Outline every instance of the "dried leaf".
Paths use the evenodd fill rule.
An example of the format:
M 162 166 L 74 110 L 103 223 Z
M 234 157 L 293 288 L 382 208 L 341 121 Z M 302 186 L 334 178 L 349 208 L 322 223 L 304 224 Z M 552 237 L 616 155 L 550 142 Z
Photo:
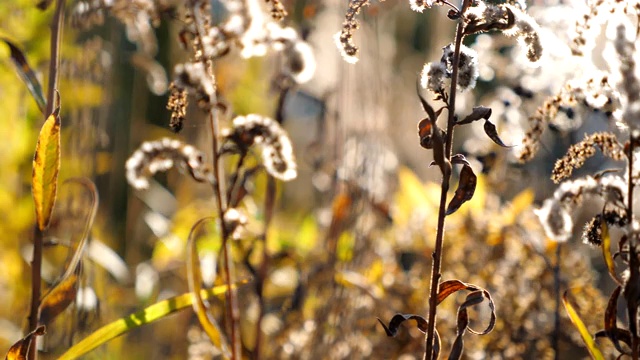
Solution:
M 619 328 L 614 328 L 611 332 L 615 333 L 615 336 L 617 340 L 622 342 L 624 343 L 631 348 L 631 334 L 628 330 Z M 605 330 L 600 330 L 595 334 L 595 338 L 609 338 Z M 624 351 L 622 355 L 627 354 L 627 351 Z
M 452 346 L 450 354 L 448 358 L 450 360 L 457 360 L 461 358 L 463 351 L 464 346 L 463 337 L 469 323 L 468 313 L 466 309 L 461 306 L 458 310 L 457 318 L 456 337 Z
M 503 142 L 498 136 L 496 128 L 494 124 L 487 120 L 484 124 L 484 130 L 485 132 L 493 142 L 502 147 L 509 148 L 514 147 L 504 144 Z
M 459 209 L 464 202 L 468 201 L 472 198 L 475 191 L 476 186 L 477 182 L 477 178 L 470 166 L 464 164 L 462 169 L 460 175 L 458 186 L 454 194 L 454 196 L 451 200 L 447 208 L 445 215 L 449 215 L 453 213 Z
M 59 107 L 52 113 L 45 122 L 40 132 L 37 143 L 33 162 L 32 183 L 32 189 L 35 206 L 37 221 L 40 231 L 44 231 L 48 227 L 56 198 L 57 190 L 58 173 L 60 168 L 60 128 Z
M 427 320 L 423 317 L 419 315 L 411 314 L 401 314 L 399 313 L 394 315 L 390 321 L 388 326 L 384 324 L 382 320 L 378 318 L 379 323 L 382 325 L 388 337 L 395 337 L 397 333 L 399 327 L 404 321 L 409 320 L 415 320 L 419 330 L 424 333 L 426 333 L 428 325 Z
M 0 36 L 0 40 L 6 43 L 10 50 L 10 56 L 12 61 L 16 67 L 18 74 L 25 84 L 36 102 L 41 112 L 44 113 L 46 106 L 46 102 L 43 90 L 41 85 L 30 65 L 28 63 L 26 56 L 20 48 L 8 39 Z
M 433 127 L 434 127 L 433 138 L 433 156 L 435 164 L 440 168 L 442 173 L 445 178 L 449 177 L 451 173 L 451 165 L 450 161 L 446 158 L 444 153 L 445 149 L 444 144 L 444 131 L 440 130 L 434 122 Z
M 592 357 L 597 360 L 604 360 L 604 356 L 597 346 L 597 345 L 588 330 L 586 326 L 570 302 L 568 298 L 568 291 L 565 291 L 562 298 L 565 308 L 572 322 L 579 332 L 586 346 Z
M 420 90 L 420 85 L 419 80 L 416 84 L 416 86 L 417 94 L 420 100 L 421 104 L 423 108 L 427 114 L 429 119 L 430 119 L 432 124 L 436 123 L 437 117 L 436 113 L 434 110 L 429 104 L 423 96 Z M 438 116 L 440 112 L 441 111 L 438 111 Z
M 486 328 L 483 331 L 479 332 L 469 328 L 468 330 L 474 334 L 483 335 L 487 334 L 492 331 L 495 325 L 496 318 L 495 311 L 495 305 L 489 292 L 482 288 L 473 284 L 468 284 L 456 279 L 452 280 L 448 280 L 440 283 L 438 297 L 437 299 L 439 304 L 443 301 L 450 295 L 458 291 L 463 290 L 471 291 L 466 300 L 461 306 L 461 308 L 467 308 L 467 307 L 479 304 L 486 298 L 489 302 L 489 307 L 491 310 L 491 317 L 490 322 Z
M 494 304 L 489 293 L 485 290 L 472 285 L 465 284 L 457 280 L 452 280 L 446 288 L 448 293 L 453 293 L 452 289 L 466 289 L 468 290 L 477 289 L 468 294 L 465 301 L 459 306 L 457 315 L 456 338 L 452 346 L 449 358 L 451 360 L 457 360 L 461 358 L 464 346 L 463 337 L 467 329 L 472 333 L 479 335 L 484 335 L 493 330 L 496 321 Z M 469 320 L 467 308 L 477 305 L 483 302 L 485 298 L 489 300 L 489 305 L 492 312 L 490 323 L 484 331 L 480 332 L 474 330 L 469 327 Z
M 611 239 L 606 221 L 602 221 L 601 228 L 602 242 L 601 246 L 602 248 L 603 257 L 607 266 L 610 275 L 617 284 L 622 285 L 623 281 L 617 273 L 616 274 L 614 260 L 611 251 Z
M 193 225 L 188 237 L 187 248 L 187 276 L 189 289 L 194 298 L 192 306 L 202 327 L 205 331 L 214 345 L 224 353 L 222 354 L 228 354 L 228 347 L 225 340 L 215 319 L 209 313 L 203 299 L 201 286 L 202 282 L 200 270 L 200 266 L 195 241 L 195 230 L 206 221 L 214 220 L 213 216 L 201 219 Z
M 463 154 L 456 154 L 451 157 L 451 163 L 454 164 L 461 164 L 470 166 L 470 164 L 469 162 Z
M 472 113 L 466 116 L 463 120 L 456 122 L 456 125 L 462 125 L 471 123 L 478 120 L 483 119 L 488 120 L 492 113 L 492 109 L 482 106 L 478 106 L 473 108 Z
M 45 326 L 39 326 L 33 331 L 28 334 L 22 339 L 13 344 L 7 353 L 5 360 L 26 360 L 29 349 L 36 336 L 41 336 L 46 333 Z
M 45 324 L 48 324 L 60 314 L 76 299 L 78 278 L 77 273 L 90 233 L 98 208 L 98 192 L 94 184 L 91 180 L 84 178 L 73 178 L 65 181 L 65 184 L 72 182 L 82 185 L 87 189 L 91 198 L 91 205 L 89 213 L 86 218 L 82 236 L 76 248 L 72 257 L 59 281 L 48 293 L 43 296 L 40 306 L 40 321 Z
M 450 295 L 458 291 L 462 290 L 466 290 L 475 291 L 480 289 L 473 285 L 467 284 L 459 280 L 455 279 L 453 280 L 448 280 L 440 283 L 439 287 L 439 291 L 437 299 L 437 304 L 439 304 L 443 301 Z
M 42 300 L 40 307 L 40 322 L 46 325 L 48 325 L 72 303 L 76 299 L 78 284 L 78 275 L 73 274 L 66 278 L 55 286 Z
M 606 336 L 611 340 L 618 351 L 624 354 L 628 353 L 620 346 L 618 335 L 620 329 L 617 326 L 617 305 L 619 296 L 622 290 L 622 286 L 618 286 L 613 292 L 610 297 L 607 307 L 605 311 L 604 324 L 604 331 Z M 630 338 L 630 332 L 629 334 L 629 340 Z
M 424 148 L 429 149 L 433 148 L 432 133 L 432 123 L 430 119 L 426 118 L 418 122 L 418 133 L 420 141 L 420 145 Z

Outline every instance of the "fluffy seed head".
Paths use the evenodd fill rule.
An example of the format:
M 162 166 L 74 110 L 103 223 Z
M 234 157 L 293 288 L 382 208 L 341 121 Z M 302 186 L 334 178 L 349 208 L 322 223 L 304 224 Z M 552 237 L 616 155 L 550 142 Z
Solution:
M 233 128 L 226 130 L 223 134 L 227 142 L 232 148 L 227 146 L 224 150 L 246 153 L 251 146 L 255 144 L 260 144 L 262 149 L 263 164 L 268 173 L 276 178 L 285 181 L 289 181 L 293 179 L 297 176 L 297 168 L 293 153 L 291 142 L 286 132 L 277 122 L 270 118 L 254 114 L 236 117 L 233 121 Z

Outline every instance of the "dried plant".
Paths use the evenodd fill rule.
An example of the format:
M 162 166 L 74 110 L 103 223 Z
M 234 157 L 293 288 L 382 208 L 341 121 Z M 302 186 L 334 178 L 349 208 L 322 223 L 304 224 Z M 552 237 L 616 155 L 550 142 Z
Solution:
M 635 72 L 635 35 L 630 35 L 624 20 L 629 9 L 639 7 L 637 2 L 595 1 L 590 4 L 589 12 L 577 26 L 577 34 L 573 42 L 573 55 L 586 56 L 587 39 L 592 36 L 586 34 L 596 30 L 596 21 L 602 20 L 617 23 L 613 43 L 619 62 L 620 80 L 619 84 L 610 84 L 605 75 L 600 82 L 589 82 L 577 99 L 596 109 L 604 107 L 610 114 L 614 111 L 620 114 L 617 120 L 620 133 L 606 132 L 587 135 L 584 140 L 571 146 L 565 156 L 556 162 L 551 178 L 556 183 L 563 181 L 551 200 L 547 199 L 538 211 L 538 215 L 549 237 L 557 241 L 566 242 L 572 237 L 576 214 L 585 197 L 598 200 L 596 210 L 590 213 L 591 219 L 583 227 L 582 238 L 585 243 L 601 247 L 604 260 L 616 287 L 610 297 L 604 316 L 604 330 L 597 332 L 594 336 L 608 338 L 619 352 L 637 360 L 640 353 L 640 339 L 637 328 L 638 318 L 638 282 L 640 271 L 640 261 L 638 257 L 638 237 L 637 216 L 634 212 L 634 190 L 637 179 L 637 172 L 634 167 L 639 139 L 636 111 L 638 78 Z M 594 176 L 588 176 L 575 180 L 566 180 L 574 170 L 582 167 L 587 159 L 596 154 L 596 147 L 613 160 L 626 162 L 624 177 L 610 174 L 607 170 Z M 582 322 L 565 293 L 563 300 L 570 317 L 580 332 L 593 358 L 604 358 L 601 351 Z M 627 329 L 618 328 L 618 301 L 621 294 L 626 302 Z M 618 252 L 612 255 L 611 244 L 617 240 Z M 621 23 L 613 20 L 613 13 L 623 17 Z M 619 236 L 609 231 L 612 227 L 620 229 Z M 616 269 L 616 257 L 624 270 Z M 600 19 L 602 13 L 609 18 Z
M 228 288 L 224 321 L 230 328 L 229 334 L 230 352 L 225 336 L 200 296 L 202 276 L 195 250 L 194 230 L 206 219 L 201 219 L 193 226 L 189 237 L 188 268 L 190 291 L 197 296 L 192 306 L 203 328 L 212 342 L 223 355 L 235 359 L 242 358 L 242 342 L 240 336 L 240 310 L 236 290 L 232 289 L 235 279 L 230 240 L 240 240 L 248 219 L 238 207 L 247 195 L 246 184 L 253 177 L 257 176 L 256 168 L 250 168 L 245 160 L 250 154 L 250 149 L 256 144 L 261 145 L 262 165 L 268 175 L 265 206 L 266 219 L 262 246 L 264 250 L 260 271 L 254 270 L 257 296 L 261 299 L 261 315 L 265 306 L 262 291 L 269 259 L 264 243 L 275 204 L 276 180 L 289 181 L 297 177 L 296 164 L 290 139 L 279 123 L 270 118 L 255 114 L 234 117 L 231 129 L 221 129 L 221 114 L 214 68 L 214 62 L 238 47 L 242 57 L 263 56 L 269 49 L 283 53 L 285 60 L 275 76 L 283 85 L 282 97 L 286 92 L 286 88 L 309 80 L 315 69 L 315 63 L 309 46 L 301 39 L 293 28 L 283 27 L 274 21 L 282 19 L 286 12 L 279 1 L 272 1 L 272 19 L 266 18 L 257 4 L 230 1 L 226 4 L 230 12 L 228 19 L 219 25 L 213 25 L 209 1 L 191 1 L 184 4 L 185 24 L 180 33 L 181 44 L 191 51 L 191 60 L 175 66 L 170 96 L 167 107 L 171 112 L 171 128 L 176 132 L 181 130 L 188 115 L 187 106 L 189 97 L 195 97 L 198 108 L 208 116 L 211 132 L 213 152 L 210 166 L 204 164 L 203 153 L 177 140 L 164 139 L 157 142 L 146 142 L 126 161 L 127 179 L 133 188 L 142 189 L 149 187 L 147 177 L 159 171 L 166 171 L 176 164 L 184 165 L 195 180 L 208 182 L 213 188 L 222 243 L 225 282 Z M 256 322 L 256 344 L 253 352 L 255 360 L 260 357 L 261 317 Z M 239 154 L 234 173 L 226 174 L 224 165 L 225 159 Z
M 433 152 L 433 164 L 438 167 L 442 175 L 440 202 L 438 213 L 435 249 L 432 256 L 433 260 L 429 296 L 429 312 L 427 318 L 413 314 L 396 314 L 387 326 L 381 321 L 388 336 L 395 336 L 399 326 L 404 320 L 415 319 L 419 329 L 426 334 L 424 359 L 438 359 L 440 351 L 440 337 L 435 327 L 437 306 L 451 294 L 463 290 L 469 291 L 465 302 L 458 307 L 456 339 L 451 348 L 450 359 L 460 359 L 463 352 L 463 336 L 467 330 L 475 334 L 484 335 L 492 330 L 496 322 L 494 304 L 489 292 L 480 287 L 457 280 L 442 280 L 441 265 L 444 237 L 445 217 L 452 214 L 473 197 L 476 186 L 477 178 L 470 164 L 462 154 L 452 154 L 454 128 L 484 119 L 484 131 L 493 142 L 503 147 L 507 147 L 499 137 L 495 125 L 490 121 L 491 109 L 483 106 L 474 107 L 470 114 L 461 119 L 455 113 L 457 92 L 475 88 L 478 72 L 478 54 L 462 44 L 464 37 L 486 31 L 499 30 L 510 36 L 516 35 L 527 48 L 527 56 L 530 61 L 539 61 L 542 51 L 537 23 L 519 8 L 509 4 L 492 4 L 481 1 L 463 1 L 459 8 L 447 1 L 410 1 L 411 9 L 420 12 L 435 5 L 449 6 L 448 17 L 458 23 L 454 42 L 444 47 L 440 62 L 424 64 L 419 84 L 433 95 L 433 100 L 442 102 L 442 107 L 436 111 L 417 89 L 420 100 L 427 117 L 418 123 L 418 133 L 421 146 Z M 336 43 L 346 61 L 352 63 L 357 61 L 357 47 L 352 43 L 353 32 L 358 26 L 355 16 L 368 1 L 350 1 L 342 31 L 336 35 Z M 469 327 L 468 307 L 481 303 L 487 299 L 491 312 L 491 319 L 485 331 L 477 332 Z M 447 206 L 447 200 L 453 165 L 462 165 L 458 186 Z M 446 130 L 439 128 L 437 121 L 445 108 L 448 113 Z
M 640 79 L 636 76 L 639 1 L 595 0 L 580 4 L 535 2 L 529 10 L 523 0 L 412 0 L 401 2 L 349 0 L 341 29 L 336 34 L 334 6 L 329 2 L 264 0 L 74 0 L 42 0 L 36 5 L 43 10 L 53 5 L 50 40 L 38 36 L 48 19 L 17 33 L 28 52 L 5 31 L 0 34 L 13 67 L 35 100 L 31 107 L 2 104 L 8 117 L 25 116 L 29 121 L 0 125 L 12 132 L 1 149 L 23 154 L 24 139 L 37 140 L 35 155 L 18 161 L 9 153 L 0 177 L 0 211 L 7 212 L 0 223 L 8 241 L 0 242 L 0 258 L 7 273 L 0 277 L 0 292 L 11 305 L 0 310 L 0 341 L 12 340 L 7 358 L 36 359 L 40 349 L 62 359 L 75 359 L 93 350 L 98 357 L 149 352 L 149 357 L 284 359 L 438 358 L 448 350 L 448 358 L 527 359 L 590 355 L 596 358 L 639 357 L 638 308 L 640 293 L 639 221 L 634 211 L 634 188 L 640 181 L 637 150 L 640 139 Z M 392 41 L 413 40 L 413 56 L 423 40 L 440 44 L 437 57 L 422 65 L 415 98 L 389 80 L 403 72 L 414 76 L 420 69 L 401 47 L 386 46 Z M 407 97 L 424 111 L 417 122 L 419 155 L 393 153 L 389 139 L 406 126 L 384 127 L 387 115 L 399 123 L 411 109 Z M 600 249 L 615 288 L 607 298 L 596 285 L 599 275 L 584 252 Z M 544 202 L 527 185 L 550 188 L 534 174 L 543 168 L 559 186 Z M 0 4 L 0 28 L 22 16 L 10 2 Z M 424 183 L 402 163 L 414 161 L 440 181 Z M 45 62 L 39 49 L 51 46 L 46 96 L 39 79 Z M 30 287 L 5 281 L 18 277 L 31 254 Z M 145 118 L 156 119 L 165 106 L 169 130 L 140 124 Z M 33 230 L 33 246 L 16 250 L 13 241 Z M 331 65 L 328 54 L 351 63 L 362 60 L 357 69 Z M 6 72 L 0 67 L 3 97 L 25 97 L 4 84 Z M 109 347 L 97 347 L 135 329 L 136 336 Z M 116 70 L 136 70 L 128 90 Z M 447 45 L 442 24 L 456 24 L 454 39 Z M 116 214 L 126 227 L 108 223 L 107 208 Z M 98 212 L 98 190 L 102 187 L 110 192 Z M 375 46 L 357 38 L 375 30 Z M 98 181 L 71 177 L 71 173 L 89 174 Z M 28 328 L 15 326 L 28 311 Z M 577 237 L 592 247 L 574 248 Z M 106 130 L 117 117 L 117 134 Z M 17 305 L 25 310 L 7 322 Z M 31 171 L 31 193 L 23 182 Z M 323 51 L 336 44 L 340 53 Z M 166 319 L 154 328 L 142 326 Z M 397 6 L 411 11 L 385 11 Z M 405 36 L 409 24 L 416 35 Z M 623 169 L 608 169 L 616 161 Z M 166 317 L 184 309 L 183 316 Z M 484 336 L 468 339 L 467 332 Z M 563 302 L 569 316 L 559 310 Z

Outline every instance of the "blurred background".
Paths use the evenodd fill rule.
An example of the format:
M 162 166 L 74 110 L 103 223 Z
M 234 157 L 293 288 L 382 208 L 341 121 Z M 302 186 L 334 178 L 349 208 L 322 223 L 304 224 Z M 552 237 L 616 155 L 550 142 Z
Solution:
M 245 59 L 236 48 L 214 63 L 225 128 L 234 116 L 254 113 L 274 117 L 282 99 L 283 125 L 292 141 L 299 174 L 294 181 L 279 184 L 276 213 L 266 237 L 270 263 L 262 300 L 250 282 L 239 289 L 242 340 L 246 355 L 254 351 L 259 304 L 264 302 L 262 358 L 278 359 L 421 359 L 424 336 L 414 325 L 402 326 L 396 338 L 388 338 L 376 318 L 387 321 L 397 312 L 427 315 L 430 267 L 436 229 L 440 172 L 430 167 L 431 153 L 420 147 L 416 124 L 426 116 L 416 94 L 416 81 L 425 62 L 439 61 L 443 47 L 452 42 L 455 26 L 442 6 L 420 13 L 411 10 L 407 1 L 373 1 L 356 16 L 361 25 L 353 38 L 360 49 L 358 64 L 343 61 L 332 37 L 341 29 L 347 9 L 346 0 L 282 1 L 289 14 L 283 21 L 312 47 L 316 66 L 314 78 L 280 96 L 275 75 L 283 57 L 274 52 Z M 538 154 L 531 162 L 520 163 L 517 157 L 530 117 L 547 97 L 556 94 L 567 81 L 597 70 L 609 71 L 607 21 L 601 24 L 591 53 L 578 60 L 571 56 L 571 30 L 587 8 L 579 1 L 528 1 L 528 13 L 540 23 L 544 58 L 530 65 L 516 40 L 495 32 L 467 37 L 464 42 L 478 52 L 480 77 L 475 89 L 459 94 L 457 112 L 465 116 L 475 105 L 489 106 L 502 141 L 515 147 L 507 150 L 492 143 L 476 123 L 455 132 L 454 152 L 466 154 L 479 178 L 475 197 L 447 220 L 443 267 L 444 279 L 459 279 L 488 289 L 496 303 L 496 330 L 485 336 L 466 335 L 465 359 L 576 359 L 589 357 L 559 302 L 559 291 L 579 287 L 574 301 L 593 334 L 602 326 L 602 313 L 612 286 L 598 249 L 580 243 L 581 224 L 594 215 L 585 209 L 575 212 L 575 236 L 562 245 L 548 239 L 533 212 L 556 188 L 549 178 L 554 162 L 587 133 L 616 129 L 610 115 L 578 104 L 561 108 L 555 121 L 546 125 Z M 194 145 L 211 157 L 211 136 L 205 116 L 191 105 L 181 134 L 174 134 L 168 126 L 171 113 L 166 108 L 174 66 L 190 58 L 178 40 L 184 21 L 181 1 L 77 1 L 67 1 L 61 63 L 62 147 L 61 180 L 85 176 L 96 183 L 101 201 L 83 264 L 77 301 L 49 325 L 41 358 L 53 358 L 100 326 L 163 299 L 187 292 L 185 256 L 187 235 L 196 220 L 216 213 L 212 189 L 175 170 L 155 176 L 148 191 L 133 190 L 125 180 L 125 162 L 143 141 L 174 137 Z M 0 44 L 0 95 L 2 107 L 0 158 L 0 265 L 0 348 L 6 349 L 23 335 L 29 308 L 31 243 L 34 214 L 30 183 L 33 152 L 43 117 L 12 65 L 8 48 Z M 116 339 L 87 355 L 87 359 L 207 359 L 219 357 L 190 308 Z M 44 85 L 48 68 L 50 23 L 54 10 L 39 11 L 30 0 L 0 1 L 0 35 L 19 45 Z M 56 281 L 70 255 L 69 245 L 76 241 L 88 210 L 84 190 L 72 184 L 61 185 L 43 265 L 45 288 Z M 262 229 L 265 175 L 252 178 L 242 208 L 248 217 L 247 235 L 233 244 L 236 279 L 250 279 Z M 219 231 L 212 225 L 197 238 L 205 286 L 224 283 L 216 274 L 220 244 Z M 438 324 L 444 352 L 448 351 L 455 334 L 456 310 L 462 299 L 453 297 L 439 307 Z M 598 155 L 577 172 L 576 177 L 614 166 Z M 490 315 L 485 303 L 470 312 L 474 329 L 483 329 Z M 225 21 L 229 13 L 224 1 L 211 1 L 213 25 Z M 222 297 L 211 302 L 211 311 L 224 326 L 224 301 Z M 268 15 L 267 3 L 248 1 Z

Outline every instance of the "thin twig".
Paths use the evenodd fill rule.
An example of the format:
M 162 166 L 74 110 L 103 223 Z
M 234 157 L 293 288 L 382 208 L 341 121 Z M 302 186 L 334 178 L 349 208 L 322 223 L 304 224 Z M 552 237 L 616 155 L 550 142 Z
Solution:
M 560 359 L 559 346 L 559 340 L 561 332 L 560 325 L 561 325 L 560 318 L 560 311 L 561 297 L 560 293 L 561 281 L 561 252 L 562 244 L 558 242 L 556 249 L 556 257 L 554 267 L 553 269 L 554 277 L 555 307 L 554 312 L 555 312 L 554 327 L 554 334 L 552 340 L 552 345 L 555 353 L 554 358 L 558 360 Z
M 630 294 L 626 295 L 627 299 L 627 307 L 629 323 L 629 329 L 631 333 L 632 360 L 638 360 L 639 356 L 639 352 L 640 340 L 637 333 L 637 307 L 638 303 L 636 299 L 637 289 L 635 294 Z M 629 144 L 629 149 L 627 154 L 628 158 L 628 188 L 627 193 L 628 195 L 627 204 L 628 227 L 632 227 L 633 221 L 633 192 L 634 188 L 633 171 L 633 158 L 635 142 L 638 141 L 636 134 L 632 131 L 630 135 Z M 629 239 L 629 254 L 630 282 L 637 280 L 639 263 L 637 257 L 636 247 L 637 243 L 635 234 L 630 230 Z M 629 299 L 634 299 L 630 303 Z
M 265 215 L 263 234 L 260 240 L 262 243 L 262 257 L 257 274 L 256 285 L 259 304 L 259 312 L 256 324 L 256 329 L 255 346 L 252 359 L 257 360 L 261 359 L 261 351 L 262 333 L 261 326 L 262 320 L 265 314 L 265 305 L 263 292 L 265 279 L 266 279 L 270 261 L 270 257 L 267 248 L 267 242 L 268 230 L 274 213 L 277 184 L 275 180 L 272 176 L 267 174 L 267 181 L 265 193 L 265 198 L 264 209 Z
M 59 75 L 60 57 L 60 43 L 63 29 L 65 0 L 57 0 L 54 16 L 51 25 L 50 55 L 49 72 L 49 77 L 45 118 L 54 112 L 55 100 Z M 29 330 L 33 331 L 38 327 L 40 315 L 39 312 L 41 293 L 41 274 L 43 243 L 43 234 L 36 223 L 34 227 L 33 254 L 31 265 L 32 269 L 32 284 L 31 304 L 29 318 Z M 28 359 L 33 360 L 37 359 L 37 344 L 38 338 L 34 337 L 33 342 L 29 350 Z
M 209 113 L 209 121 L 212 137 L 212 157 L 213 173 L 215 181 L 214 186 L 214 190 L 222 240 L 222 245 L 224 262 L 225 282 L 229 289 L 226 293 L 227 310 L 226 315 L 231 331 L 231 354 L 232 360 L 237 360 L 241 359 L 241 343 L 239 329 L 239 312 L 237 304 L 237 293 L 235 289 L 232 285 L 232 266 L 229 251 L 229 246 L 228 242 L 229 236 L 228 230 L 224 223 L 224 215 L 228 207 L 224 202 L 224 180 L 222 176 L 221 163 L 218 151 L 219 121 L 217 114 L 217 107 L 211 106 Z M 202 47 L 204 28 L 203 21 L 200 15 L 200 9 L 197 3 L 194 3 L 193 8 L 194 19 L 196 26 L 196 30 Z M 202 58 L 201 60 L 205 66 L 212 81 L 215 87 L 215 78 L 212 61 Z M 210 100 L 213 104 L 217 103 L 215 90 Z M 200 49 L 203 54 L 205 49 Z
M 443 171 L 436 238 L 435 250 L 432 255 L 432 264 L 429 303 L 428 328 L 427 328 L 424 360 L 431 360 L 435 357 L 433 353 L 436 323 L 436 316 L 437 298 L 439 290 L 439 284 L 441 276 L 441 266 L 444 231 L 446 202 L 450 179 L 450 172 Z M 459 21 L 456 29 L 455 48 L 452 63 L 453 70 L 451 79 L 450 96 L 448 110 L 448 118 L 445 147 L 445 155 L 448 162 L 451 158 L 451 152 L 453 140 L 453 134 L 455 122 L 455 107 L 459 57 L 461 45 L 464 34 L 464 25 L 462 21 Z M 462 7 L 463 13 L 468 6 L 469 0 L 463 0 Z

